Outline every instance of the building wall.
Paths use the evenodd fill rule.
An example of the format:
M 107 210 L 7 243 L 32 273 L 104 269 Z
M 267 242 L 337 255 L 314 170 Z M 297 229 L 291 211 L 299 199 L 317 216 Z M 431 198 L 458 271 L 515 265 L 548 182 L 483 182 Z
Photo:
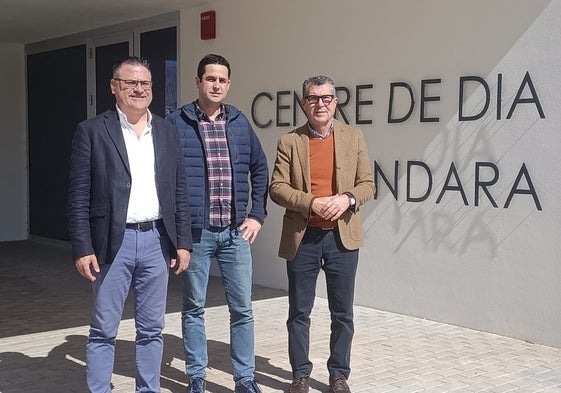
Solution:
M 196 95 L 193 82 L 197 61 L 208 52 L 224 54 L 233 64 L 232 85 L 228 99 L 260 124 L 272 119 L 272 126 L 257 129 L 272 166 L 277 138 L 305 120 L 297 107 L 293 118 L 293 92 L 300 97 L 302 79 L 315 74 L 329 74 L 350 96 L 344 114 L 364 131 L 372 159 L 389 179 L 391 188 L 378 176 L 379 196 L 362 208 L 367 241 L 361 252 L 356 295 L 356 304 L 432 319 L 560 347 L 561 266 L 558 262 L 561 213 L 557 197 L 561 194 L 558 153 L 561 147 L 560 106 L 561 0 L 452 1 L 448 0 L 378 0 L 282 2 L 247 0 L 214 0 L 203 6 L 181 10 L 180 43 L 181 102 L 190 102 Z M 0 99 L 0 196 L 0 241 L 26 239 L 28 231 L 25 96 L 25 59 L 23 45 L 0 44 L 0 80 L 5 92 Z M 253 248 L 256 283 L 279 288 L 286 288 L 284 261 L 276 256 L 282 210 L 270 202 L 269 217 Z M 217 11 L 217 39 L 206 41 L 199 40 L 199 13 L 209 10 Z M 271 94 L 272 100 L 262 96 L 252 105 L 259 93 Z M 392 184 L 396 162 L 398 183 Z M 326 294 L 320 279 L 318 294 Z M 392 118 L 401 122 L 387 121 L 390 108 Z M 412 89 L 413 103 L 406 87 Z M 404 117 L 412 106 L 411 117 Z
M 28 223 L 27 214 L 28 210 L 26 142 L 27 138 L 25 114 L 25 61 L 23 45 L 13 44 L 0 44 L 0 85 L 4 91 L 0 98 L 0 191 L 0 218 L 0 241 L 21 240 L 27 238 L 28 230 Z
M 293 120 L 293 91 L 301 97 L 301 82 L 310 75 L 329 74 L 350 98 L 344 111 L 351 124 L 358 124 L 366 136 L 372 161 L 386 174 L 390 187 L 378 176 L 379 195 L 362 208 L 367 243 L 361 250 L 356 295 L 357 304 L 478 329 L 554 346 L 561 346 L 560 298 L 561 205 L 558 201 L 561 190 L 558 153 L 561 149 L 560 106 L 561 0 L 448 1 L 360 0 L 343 2 L 318 0 L 282 2 L 253 0 L 216 1 L 181 11 L 180 54 L 181 102 L 189 102 L 197 96 L 193 83 L 197 61 L 206 53 L 224 54 L 232 64 L 232 84 L 228 99 L 261 125 L 271 118 L 272 126 L 257 129 L 272 168 L 278 137 L 306 120 L 298 107 Z M 276 255 L 283 211 L 270 202 L 268 219 L 253 247 L 256 283 L 281 288 L 286 286 L 284 262 Z M 199 35 L 200 12 L 216 10 L 217 39 L 202 42 Z M 325 295 L 324 283 L 320 280 L 318 294 Z M 259 93 L 268 93 L 272 99 L 262 96 L 252 105 Z M 398 183 L 393 184 L 396 165 Z

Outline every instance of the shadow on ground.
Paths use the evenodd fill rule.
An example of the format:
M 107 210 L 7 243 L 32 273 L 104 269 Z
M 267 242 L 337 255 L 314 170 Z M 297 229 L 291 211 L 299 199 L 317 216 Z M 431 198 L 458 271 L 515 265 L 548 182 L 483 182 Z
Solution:
M 26 241 L 6 242 L 0 243 L 0 314 L 2 318 L 0 329 L 0 338 L 22 335 L 88 325 L 91 311 L 91 288 L 89 283 L 77 273 L 72 261 L 70 245 L 66 242 L 42 239 L 31 239 Z M 180 278 L 172 274 L 169 283 L 167 312 L 172 313 L 181 311 L 181 289 Z M 209 283 L 207 307 L 213 307 L 226 304 L 220 278 L 212 277 Z M 254 300 L 260 300 L 286 296 L 286 291 L 258 286 L 253 286 Z M 132 298 L 129 294 L 122 319 L 129 319 L 133 317 Z

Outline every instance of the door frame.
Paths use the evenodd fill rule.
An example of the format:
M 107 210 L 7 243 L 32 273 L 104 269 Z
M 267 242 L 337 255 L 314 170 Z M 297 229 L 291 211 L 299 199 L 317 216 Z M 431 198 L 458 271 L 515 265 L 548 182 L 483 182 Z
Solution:
M 25 45 L 25 75 L 27 75 L 27 56 L 52 51 L 59 49 L 64 49 L 85 44 L 86 48 L 84 55 L 86 71 L 86 93 L 83 99 L 84 108 L 86 108 L 87 118 L 95 117 L 95 104 L 96 100 L 95 87 L 95 48 L 106 44 L 129 41 L 129 55 L 140 55 L 140 34 L 146 32 L 175 26 L 178 37 L 176 42 L 179 62 L 179 37 L 180 15 L 178 10 L 174 12 L 140 20 L 133 21 L 79 33 L 67 36 Z M 33 234 L 34 230 L 31 226 L 31 211 L 30 202 L 32 198 L 30 184 L 31 178 L 28 172 L 27 181 L 27 210 L 28 234 Z M 30 114 L 28 105 L 26 104 L 26 137 L 27 151 L 26 163 L 28 169 L 30 164 L 30 155 L 29 122 Z M 26 91 L 26 103 L 28 103 L 29 98 Z M 60 173 L 60 177 L 68 175 Z M 178 85 L 181 79 L 177 78 Z M 26 78 L 26 84 L 30 83 Z M 177 69 L 179 74 L 179 63 Z M 178 95 L 180 90 L 178 87 Z M 46 237 L 50 237 L 47 233 Z
M 100 28 L 63 37 L 51 39 L 26 45 L 25 50 L 25 55 L 27 55 L 84 44 L 86 45 L 87 67 L 87 85 L 88 93 L 84 100 L 86 101 L 88 118 L 95 117 L 96 113 L 95 106 L 96 99 L 95 88 L 95 47 L 113 43 L 129 41 L 129 55 L 140 56 L 140 34 L 154 30 L 171 27 L 176 27 L 177 41 L 178 52 L 180 47 L 180 15 L 179 11 L 174 11 L 169 13 L 143 19 Z M 180 84 L 180 57 L 178 53 L 177 62 L 177 80 Z M 180 89 L 178 85 L 177 99 L 180 103 Z
M 96 48 L 112 44 L 128 42 L 128 56 L 132 55 L 134 46 L 134 35 L 132 31 L 124 31 L 122 32 L 109 34 L 107 35 L 94 37 L 88 40 L 86 44 L 86 50 L 88 58 L 87 65 L 87 78 L 88 104 L 87 108 L 88 118 L 96 117 L 97 113 L 97 97 L 96 84 L 97 80 L 96 69 Z M 109 81 L 107 81 L 107 87 L 109 90 Z

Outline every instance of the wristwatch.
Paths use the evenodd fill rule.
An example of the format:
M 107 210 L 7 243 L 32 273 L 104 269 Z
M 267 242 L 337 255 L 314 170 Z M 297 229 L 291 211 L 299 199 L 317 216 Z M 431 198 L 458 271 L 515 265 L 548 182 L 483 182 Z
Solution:
M 349 192 L 344 193 L 346 194 L 349 199 L 349 207 L 354 207 L 356 204 L 356 200 L 354 196 Z

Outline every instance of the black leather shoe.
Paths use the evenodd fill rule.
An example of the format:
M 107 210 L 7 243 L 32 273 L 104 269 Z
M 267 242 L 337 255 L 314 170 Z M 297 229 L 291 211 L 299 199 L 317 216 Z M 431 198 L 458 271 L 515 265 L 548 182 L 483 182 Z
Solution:
M 330 386 L 329 393 L 351 393 L 351 391 L 346 381 L 345 377 L 340 376 L 334 379 L 330 379 L 330 383 L 329 381 Z
M 309 391 L 309 377 L 305 376 L 306 377 L 301 377 L 293 380 L 289 387 L 287 391 L 287 393 L 308 393 Z

